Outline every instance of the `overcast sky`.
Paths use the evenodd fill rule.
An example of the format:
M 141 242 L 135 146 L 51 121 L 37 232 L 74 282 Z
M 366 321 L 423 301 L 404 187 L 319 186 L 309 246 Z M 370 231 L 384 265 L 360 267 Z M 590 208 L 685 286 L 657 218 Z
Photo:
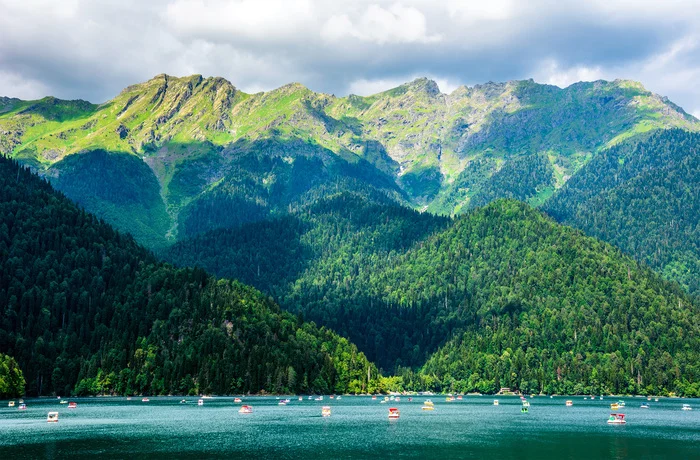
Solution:
M 530 78 L 563 87 L 580 80 L 627 78 L 640 81 L 649 89 L 667 97 L 700 117 L 700 0 L 483 0 L 353 0 L 0 0 L 0 94 L 28 99 L 49 95 L 103 102 L 130 84 L 146 80 L 157 74 L 223 76 L 248 93 L 271 89 L 296 80 L 312 89 L 338 95 L 375 93 L 423 75 L 435 79 L 443 92 L 451 92 L 457 85 Z

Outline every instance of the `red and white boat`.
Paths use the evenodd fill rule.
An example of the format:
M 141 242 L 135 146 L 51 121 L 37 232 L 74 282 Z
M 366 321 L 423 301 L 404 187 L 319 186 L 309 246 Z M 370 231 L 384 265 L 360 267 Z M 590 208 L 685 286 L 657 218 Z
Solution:
M 68 409 L 76 409 L 77 407 L 77 403 L 75 402 L 69 402 L 68 405 Z
M 398 419 L 400 415 L 399 409 L 397 408 L 389 408 L 389 413 L 388 415 L 389 419 Z
M 52 423 L 57 423 L 58 421 L 59 413 L 57 412 L 49 412 L 47 418 L 47 422 Z
M 609 418 L 607 422 L 609 424 L 625 424 L 626 422 L 625 418 L 625 414 L 617 413 L 611 413 Z
M 235 398 L 234 401 L 236 403 L 241 403 L 242 401 L 242 399 L 240 398 Z
M 246 405 L 242 405 L 238 412 L 242 414 L 249 414 L 253 412 L 253 410 L 252 406 Z
M 325 417 L 330 417 L 331 415 L 331 407 L 329 406 L 323 406 L 322 409 L 322 416 Z

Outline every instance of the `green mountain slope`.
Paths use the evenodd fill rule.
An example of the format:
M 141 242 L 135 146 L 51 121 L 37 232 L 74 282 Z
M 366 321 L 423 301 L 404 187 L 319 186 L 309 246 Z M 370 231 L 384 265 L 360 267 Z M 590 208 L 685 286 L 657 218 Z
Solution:
M 0 151 L 38 169 L 69 196 L 153 248 L 215 228 L 235 226 L 285 212 L 329 191 L 361 191 L 372 187 L 416 208 L 451 214 L 500 197 L 514 197 L 540 205 L 603 148 L 647 131 L 675 127 L 698 131 L 700 123 L 677 106 L 631 81 L 579 83 L 564 89 L 524 80 L 464 87 L 443 95 L 434 82 L 422 78 L 377 95 L 339 97 L 314 92 L 295 83 L 265 93 L 245 94 L 222 78 L 203 78 L 198 75 L 181 78 L 160 75 L 146 82 L 128 87 L 113 99 L 101 105 L 50 98 L 30 102 L 4 98 L 0 107 Z M 135 174 L 125 182 L 140 183 L 145 195 L 135 194 L 139 202 L 123 196 L 113 181 L 94 181 L 77 188 L 79 170 L 120 169 L 127 163 L 120 155 L 138 158 L 150 169 L 156 181 L 135 164 L 123 173 Z M 95 150 L 108 152 L 107 161 L 86 154 Z
M 573 178 L 545 205 L 544 209 L 558 220 L 581 229 L 585 232 L 616 245 L 639 260 L 644 261 L 668 278 L 679 282 L 692 293 L 700 293 L 700 135 L 679 130 L 669 130 L 635 143 L 626 143 L 603 152 L 597 156 Z
M 151 253 L 124 235 L 80 209 L 34 174 L 3 157 L 0 165 L 0 353 L 14 357 L 25 375 L 29 395 L 114 393 L 121 394 L 233 393 L 254 392 L 345 392 L 371 389 L 377 377 L 376 368 L 347 340 L 285 312 L 254 289 L 235 281 L 217 280 L 200 269 L 177 269 L 157 261 Z
M 547 388 L 557 392 L 576 384 L 590 385 L 582 372 L 615 353 L 615 362 L 599 368 L 600 380 L 611 391 L 626 391 L 630 379 L 637 381 L 637 369 L 643 384 L 638 391 L 653 383 L 658 390 L 692 392 L 700 370 L 692 363 L 699 353 L 695 318 L 699 312 L 689 297 L 613 247 L 558 224 L 522 203 L 500 200 L 451 222 L 425 214 L 412 214 L 393 204 L 371 204 L 343 195 L 281 220 L 214 232 L 174 245 L 168 257 L 186 264 L 199 264 L 226 276 L 240 277 L 272 294 L 287 308 L 348 335 L 369 357 L 389 369 L 401 364 L 419 368 L 428 360 L 420 385 L 448 388 L 453 380 L 473 381 L 472 390 L 498 384 L 519 388 Z M 484 356 L 500 355 L 508 348 L 532 351 L 541 360 L 522 364 L 520 377 L 503 378 L 503 366 L 484 373 Z M 455 352 L 467 342 L 480 364 L 471 369 Z M 572 371 L 571 356 L 594 360 Z M 672 363 L 663 368 L 646 368 L 650 360 Z M 566 365 L 566 377 L 559 381 L 555 370 Z M 537 367 L 546 354 L 549 366 Z M 463 333 L 480 340 L 461 339 Z M 407 235 L 405 228 L 421 230 Z M 450 370 L 451 366 L 462 366 L 460 372 Z M 472 378 L 468 368 L 479 375 Z

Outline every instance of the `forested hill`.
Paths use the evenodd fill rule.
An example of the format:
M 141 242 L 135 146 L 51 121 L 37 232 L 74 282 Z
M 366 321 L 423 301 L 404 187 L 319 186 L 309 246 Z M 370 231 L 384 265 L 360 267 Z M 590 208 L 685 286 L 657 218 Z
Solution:
M 114 393 L 121 394 L 144 394 L 278 392 L 337 392 L 369 390 L 376 382 L 377 370 L 353 344 L 329 331 L 304 322 L 279 308 L 256 290 L 235 281 L 218 280 L 200 269 L 177 269 L 156 261 L 152 254 L 124 235 L 77 207 L 40 178 L 13 161 L 2 157 L 0 166 L 0 352 L 16 359 L 25 376 L 29 395 Z
M 452 221 L 440 221 L 426 215 L 408 214 L 399 219 L 413 224 L 390 224 L 391 204 L 381 212 L 374 208 L 375 220 L 362 220 L 362 203 L 341 197 L 299 215 L 301 232 L 290 228 L 285 247 L 309 250 L 316 256 L 298 258 L 300 265 L 288 267 L 293 279 L 268 288 L 285 307 L 348 335 L 371 358 L 390 370 L 401 364 L 420 368 L 432 354 L 416 387 L 452 388 L 456 381 L 462 390 L 485 390 L 497 385 L 559 392 L 572 391 L 577 383 L 588 389 L 596 367 L 598 383 L 610 391 L 627 391 L 630 381 L 638 392 L 651 385 L 659 391 L 694 393 L 700 372 L 700 328 L 696 320 L 700 311 L 687 294 L 611 246 L 554 221 L 521 202 L 500 200 Z M 276 253 L 266 232 L 273 226 L 284 226 L 280 221 L 214 233 L 174 247 L 176 259 L 203 252 L 198 262 L 216 270 L 269 286 L 263 269 L 258 276 L 256 260 L 246 259 L 248 253 L 263 259 Z M 424 231 L 401 238 L 403 226 L 419 228 L 422 221 Z M 260 262 L 262 268 L 274 264 Z
M 544 209 L 558 220 L 611 243 L 661 272 L 666 278 L 676 280 L 692 293 L 700 294 L 700 134 L 679 130 L 669 130 L 654 134 L 638 142 L 625 143 L 600 153 L 545 204 Z

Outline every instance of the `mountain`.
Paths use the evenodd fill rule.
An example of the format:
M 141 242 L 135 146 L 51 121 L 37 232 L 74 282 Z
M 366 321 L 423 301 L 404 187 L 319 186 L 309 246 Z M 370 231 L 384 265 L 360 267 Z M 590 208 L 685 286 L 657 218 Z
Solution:
M 613 247 L 556 222 L 523 203 L 502 199 L 452 220 L 413 212 L 392 203 L 373 203 L 344 193 L 279 220 L 211 232 L 172 246 L 168 256 L 177 263 L 201 265 L 222 275 L 241 278 L 274 295 L 282 306 L 349 336 L 367 356 L 385 368 L 402 373 L 401 366 L 423 369 L 415 377 L 415 388 L 456 389 L 463 391 L 485 391 L 500 386 L 561 393 L 593 388 L 592 375 L 596 375 L 595 389 L 615 392 L 644 391 L 696 394 L 700 369 L 695 365 L 699 343 L 696 320 L 700 308 L 687 294 Z
M 157 261 L 152 254 L 133 240 L 75 205 L 46 182 L 16 162 L 2 157 L 0 161 L 0 299 L 0 356 L 11 356 L 25 375 L 28 395 L 69 394 L 220 394 L 256 392 L 339 392 L 375 390 L 378 381 L 377 370 L 356 347 L 336 334 L 280 310 L 278 306 L 255 289 L 235 281 L 216 279 L 200 269 L 177 269 Z M 13 363 L 3 357 L 3 366 Z
M 71 198 L 154 249 L 215 228 L 225 228 L 280 215 L 330 193 L 376 191 L 412 207 L 450 215 L 504 196 L 541 204 L 602 149 L 645 132 L 673 127 L 697 131 L 700 123 L 671 102 L 630 81 L 578 83 L 563 89 L 526 80 L 462 87 L 444 95 L 432 80 L 418 79 L 377 95 L 338 97 L 311 91 L 296 82 L 265 93 L 245 94 L 223 78 L 204 78 L 198 75 L 182 78 L 163 75 L 127 88 L 104 105 L 47 98 L 35 102 L 4 98 L 0 107 L 0 151 L 34 167 Z
M 670 130 L 653 134 L 636 142 L 624 143 L 599 153 L 555 194 L 544 206 L 545 210 L 559 221 L 580 228 L 587 234 L 592 235 L 616 245 L 639 260 L 645 262 L 668 278 L 675 280 L 692 293 L 700 294 L 700 134 L 677 130 Z

